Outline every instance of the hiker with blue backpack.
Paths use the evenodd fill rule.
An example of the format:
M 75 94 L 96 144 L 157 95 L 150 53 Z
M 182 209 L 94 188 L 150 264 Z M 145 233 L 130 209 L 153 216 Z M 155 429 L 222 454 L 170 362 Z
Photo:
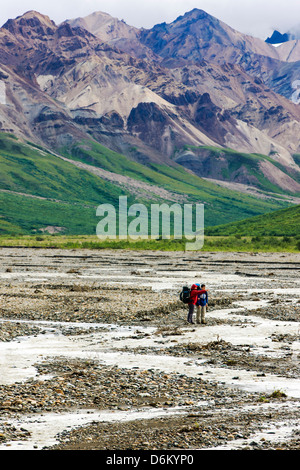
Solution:
M 199 284 L 193 284 L 191 289 L 184 287 L 180 295 L 180 299 L 181 299 L 183 303 L 188 304 L 189 308 L 187 320 L 189 324 L 194 324 L 193 319 L 193 314 L 196 305 L 197 307 L 197 324 L 199 319 L 200 324 L 200 315 L 202 315 L 201 304 L 197 304 L 200 302 L 199 296 L 207 294 L 207 290 L 201 288 Z M 203 309 L 203 323 L 205 323 L 205 314 Z M 201 319 L 202 321 L 202 316 Z
M 202 284 L 200 289 L 205 291 L 205 292 L 198 295 L 197 307 L 197 311 L 196 320 L 197 324 L 206 324 L 205 317 L 208 305 L 208 292 L 207 292 L 205 284 Z

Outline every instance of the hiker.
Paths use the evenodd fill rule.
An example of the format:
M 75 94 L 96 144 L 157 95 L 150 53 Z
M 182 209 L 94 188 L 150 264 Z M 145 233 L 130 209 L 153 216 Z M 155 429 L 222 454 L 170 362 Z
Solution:
M 191 288 L 190 294 L 190 298 L 188 303 L 189 307 L 189 310 L 187 319 L 188 323 L 194 324 L 193 319 L 193 315 L 195 307 L 197 304 L 198 300 L 198 296 L 206 293 L 208 291 L 204 290 L 201 290 L 200 286 L 195 284 L 193 284 Z
M 197 306 L 197 311 L 196 320 L 197 324 L 206 324 L 205 317 L 208 305 L 208 291 L 207 293 L 205 284 L 202 284 L 200 289 L 206 292 L 198 295 Z M 200 320 L 201 317 L 201 322 Z

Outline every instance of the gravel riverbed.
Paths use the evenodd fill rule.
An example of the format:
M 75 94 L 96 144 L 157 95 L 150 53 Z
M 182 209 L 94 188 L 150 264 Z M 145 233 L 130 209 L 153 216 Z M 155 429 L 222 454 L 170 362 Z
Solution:
M 0 256 L 0 449 L 94 450 L 247 449 L 300 449 L 300 287 L 299 276 L 300 254 L 202 253 L 198 260 L 193 253 L 177 253 L 1 248 Z M 178 299 L 181 286 L 204 281 L 210 291 L 206 325 L 190 325 L 186 323 L 187 309 Z M 53 423 L 44 437 L 36 437 L 42 420 Z M 76 413 L 86 413 L 85 421 L 78 425 L 73 420 Z M 65 423 L 58 425 L 59 418 L 65 416 Z

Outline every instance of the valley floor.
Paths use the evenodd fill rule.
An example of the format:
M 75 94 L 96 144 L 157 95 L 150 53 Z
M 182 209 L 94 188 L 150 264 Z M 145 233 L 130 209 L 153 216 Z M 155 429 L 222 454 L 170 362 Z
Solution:
M 274 449 L 300 450 L 300 284 L 299 277 L 300 253 L 224 253 L 140 252 L 116 250 L 71 250 L 19 248 L 0 248 L 0 450 L 56 449 L 83 450 L 111 450 Z M 205 282 L 210 291 L 206 325 L 190 325 L 186 323 L 187 309 L 179 300 L 179 293 L 183 285 L 190 285 L 196 281 Z

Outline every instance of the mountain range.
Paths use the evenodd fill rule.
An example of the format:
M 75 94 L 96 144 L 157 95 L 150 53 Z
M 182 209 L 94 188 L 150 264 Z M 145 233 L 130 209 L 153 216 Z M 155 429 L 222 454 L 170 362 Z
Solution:
M 15 19 L 8 20 L 0 30 L 0 141 L 1 197 L 9 199 L 32 196 L 31 204 L 56 198 L 56 204 L 78 200 L 70 190 L 68 198 L 61 193 L 56 197 L 45 174 L 37 170 L 37 160 L 29 162 L 28 147 L 40 158 L 46 155 L 53 165 L 64 164 L 72 171 L 88 173 L 94 188 L 101 183 L 99 205 L 105 198 L 116 197 L 125 186 L 129 196 L 147 196 L 148 200 L 197 200 L 207 203 L 209 225 L 216 225 L 221 221 L 237 220 L 300 202 L 300 108 L 298 104 L 297 78 L 300 65 L 300 42 L 296 38 L 277 47 L 260 39 L 242 34 L 202 10 L 194 9 L 169 24 L 163 23 L 150 29 L 136 28 L 105 13 L 97 12 L 84 18 L 71 19 L 57 25 L 48 17 L 35 11 L 30 11 Z M 25 222 L 19 214 L 11 218 L 8 211 L 2 217 L 2 231 L 7 223 L 18 226 L 20 231 L 38 230 L 43 226 L 60 226 L 55 221 Z M 85 195 L 81 206 L 96 206 L 95 195 Z

